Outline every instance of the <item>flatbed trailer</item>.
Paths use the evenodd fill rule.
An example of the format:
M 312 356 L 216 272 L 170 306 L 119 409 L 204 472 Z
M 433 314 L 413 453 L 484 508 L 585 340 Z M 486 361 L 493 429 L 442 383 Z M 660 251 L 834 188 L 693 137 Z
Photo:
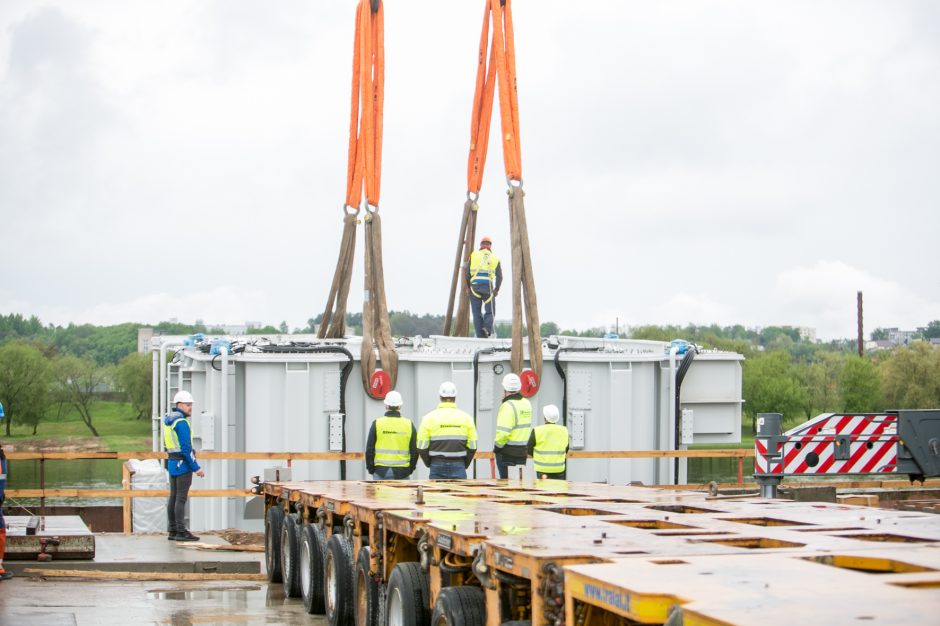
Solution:
M 266 560 L 270 581 L 283 583 L 286 595 L 303 598 L 309 613 L 326 613 L 331 625 L 463 624 L 467 626 L 662 623 L 688 600 L 680 591 L 689 587 L 681 567 L 665 578 L 658 613 L 617 612 L 604 604 L 634 597 L 616 586 L 621 571 L 694 561 L 736 567 L 736 559 L 770 556 L 796 570 L 812 560 L 869 553 L 912 568 L 940 550 L 940 516 L 824 503 L 801 503 L 759 498 L 713 499 L 705 493 L 549 480 L 511 481 L 311 481 L 262 484 L 266 507 Z M 607 592 L 586 598 L 576 590 L 577 572 L 604 572 Z M 940 567 L 925 566 L 924 595 L 940 597 Z M 701 579 L 701 573 L 688 568 L 690 581 Z

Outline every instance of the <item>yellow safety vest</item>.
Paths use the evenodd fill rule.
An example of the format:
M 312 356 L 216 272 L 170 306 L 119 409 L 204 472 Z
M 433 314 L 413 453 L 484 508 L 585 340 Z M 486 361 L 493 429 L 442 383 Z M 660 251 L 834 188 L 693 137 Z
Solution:
M 410 448 L 411 436 L 414 428 L 412 423 L 408 418 L 383 416 L 377 419 L 375 423 L 376 432 L 375 449 L 375 467 L 410 467 Z
M 489 294 L 487 302 L 491 299 L 495 287 L 496 273 L 496 269 L 499 264 L 499 259 L 491 250 L 483 248 L 472 252 L 470 258 L 470 267 L 469 269 L 471 290 L 476 297 L 480 298 L 484 297 L 474 290 L 474 286 L 479 286 L 487 283 Z
M 422 450 L 427 449 L 431 458 L 445 458 L 462 459 L 466 457 L 468 450 L 477 450 L 477 432 L 471 416 L 458 408 L 454 402 L 441 402 L 435 410 L 425 415 L 421 422 L 417 435 L 417 448 Z
M 504 400 L 501 405 L 497 417 L 495 441 L 497 446 L 527 446 L 531 432 L 532 410 L 529 400 L 525 398 Z
M 175 427 L 180 421 L 184 421 L 189 426 L 190 438 L 190 446 L 192 449 L 192 429 L 190 421 L 185 416 L 173 422 L 172 427 L 163 422 L 163 439 L 165 448 L 168 453 L 180 453 L 181 451 L 178 435 Z
M 566 453 L 569 443 L 568 429 L 564 426 L 556 424 L 544 424 L 534 428 L 535 442 L 533 453 L 534 467 L 537 474 L 551 474 L 566 471 Z

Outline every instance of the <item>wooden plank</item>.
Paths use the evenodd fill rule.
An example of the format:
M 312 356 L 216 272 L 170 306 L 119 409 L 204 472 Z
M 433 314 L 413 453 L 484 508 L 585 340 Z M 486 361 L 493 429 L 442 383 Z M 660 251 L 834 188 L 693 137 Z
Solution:
M 177 542 L 177 548 L 194 548 L 204 550 L 243 552 L 264 552 L 265 549 L 263 545 L 255 545 L 251 544 L 243 545 L 221 544 L 215 544 L 200 542 Z
M 754 456 L 754 451 L 751 447 L 730 449 L 686 450 L 630 450 L 608 451 L 570 451 L 568 458 L 606 459 L 614 458 L 749 458 Z M 308 460 L 331 461 L 347 460 L 352 461 L 363 460 L 364 454 L 360 452 L 213 452 L 205 451 L 198 454 L 198 459 L 213 460 Z M 167 459 L 166 452 L 141 451 L 119 452 L 76 452 L 9 452 L 6 457 L 11 460 L 41 460 L 113 459 L 118 460 L 141 459 Z M 478 451 L 476 458 L 482 460 L 493 458 L 493 451 Z
M 25 568 L 22 572 L 26 575 L 44 578 L 74 578 L 128 580 L 186 580 L 197 581 L 228 580 L 243 580 L 268 581 L 266 574 L 233 573 L 195 573 L 108 571 L 78 570 L 31 568 Z
M 169 496 L 169 490 L 142 490 L 100 489 L 7 489 L 6 494 L 11 497 L 32 498 L 48 497 L 97 498 L 154 497 L 165 497 Z M 190 490 L 189 497 L 252 497 L 255 495 L 244 489 L 203 489 L 203 490 Z
M 621 458 L 740 458 L 754 457 L 754 450 L 749 448 L 736 449 L 690 450 L 647 450 L 625 451 L 570 451 L 567 456 L 571 458 L 589 458 L 598 459 Z

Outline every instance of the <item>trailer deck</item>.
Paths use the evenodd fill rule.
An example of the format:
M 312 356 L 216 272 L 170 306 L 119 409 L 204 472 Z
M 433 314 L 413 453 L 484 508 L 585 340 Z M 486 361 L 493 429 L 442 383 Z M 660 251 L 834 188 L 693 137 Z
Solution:
M 703 566 L 735 569 L 739 560 L 758 557 L 786 571 L 798 571 L 827 557 L 872 553 L 899 563 L 935 563 L 925 555 L 940 554 L 940 518 L 932 514 L 823 503 L 798 503 L 758 498 L 718 499 L 696 492 L 547 480 L 465 481 L 318 481 L 263 484 L 266 506 L 266 559 L 271 581 L 281 581 L 288 596 L 302 596 L 311 613 L 326 612 L 332 623 L 381 624 L 426 624 L 433 611 L 434 623 L 461 623 L 494 626 L 511 622 L 538 624 L 664 622 L 673 607 L 683 607 L 685 579 L 700 577 L 696 568 L 655 569 L 657 565 L 694 559 Z M 656 614 L 581 609 L 577 620 L 573 603 L 591 601 L 572 587 L 576 572 L 606 577 L 604 598 L 632 598 L 630 589 L 615 586 L 643 576 L 622 577 L 621 570 L 642 570 L 676 572 L 662 575 L 661 608 Z M 940 600 L 940 568 L 924 565 L 928 581 L 917 590 Z M 818 568 L 832 577 L 840 568 Z M 603 616 L 584 621 L 584 614 Z M 891 586 L 885 597 L 898 595 Z

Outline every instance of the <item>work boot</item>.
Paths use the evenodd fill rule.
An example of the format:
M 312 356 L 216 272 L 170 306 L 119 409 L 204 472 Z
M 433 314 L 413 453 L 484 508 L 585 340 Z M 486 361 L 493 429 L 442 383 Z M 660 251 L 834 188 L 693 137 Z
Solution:
M 194 535 L 187 530 L 176 535 L 176 541 L 183 542 L 192 542 L 199 541 L 199 537 Z
M 167 538 L 170 541 L 177 541 L 178 539 L 178 534 L 175 532 L 169 532 Z
M 4 580 L 8 580 L 14 577 L 14 573 L 7 571 L 3 571 L 0 575 L 0 581 Z

